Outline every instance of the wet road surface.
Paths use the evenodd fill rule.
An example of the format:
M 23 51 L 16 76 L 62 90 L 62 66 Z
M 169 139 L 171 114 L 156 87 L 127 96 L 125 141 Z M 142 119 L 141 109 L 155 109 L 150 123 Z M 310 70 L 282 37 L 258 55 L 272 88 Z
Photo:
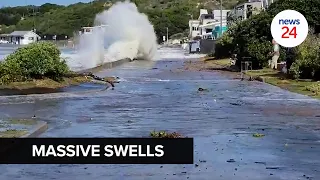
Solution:
M 48 95 L 8 96 L 0 96 L 0 117 L 31 117 L 35 114 L 41 120 L 48 122 L 49 130 L 41 137 L 145 137 L 153 130 L 160 130 L 177 131 L 189 137 L 194 137 L 195 151 L 194 165 L 0 165 L 0 180 L 43 180 L 50 179 L 69 180 L 73 179 L 80 180 L 156 179 L 235 180 L 273 180 L 320 179 L 320 101 L 302 95 L 294 94 L 272 86 L 258 82 L 250 82 L 231 79 L 216 72 L 199 72 L 177 71 L 183 64 L 184 59 L 173 58 L 155 62 L 155 63 L 139 61 L 133 62 L 114 69 L 99 73 L 98 76 L 118 76 L 123 79 L 114 90 L 99 90 L 91 89 L 87 91 L 67 92 Z M 253 133 L 263 133 L 266 137 L 258 138 L 252 137 Z M 198 92 L 198 87 L 207 88 L 208 92 Z M 226 162 L 232 158 L 236 162 Z

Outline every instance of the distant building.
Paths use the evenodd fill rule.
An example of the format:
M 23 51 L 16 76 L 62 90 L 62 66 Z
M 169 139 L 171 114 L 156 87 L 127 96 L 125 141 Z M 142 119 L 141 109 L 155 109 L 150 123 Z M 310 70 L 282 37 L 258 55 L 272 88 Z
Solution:
M 108 26 L 106 25 L 99 25 L 101 26 L 87 27 L 82 27 L 80 31 L 79 32 L 80 35 L 85 34 L 93 34 L 91 33 L 95 30 L 94 29 L 98 28 L 102 28 Z
M 198 36 L 200 36 L 200 32 L 199 28 L 200 22 L 199 20 L 189 20 L 189 36 L 190 38 L 194 38 Z
M 219 10 L 213 10 L 213 12 L 212 12 L 214 16 L 214 19 L 220 21 L 221 13 L 221 11 Z M 222 21 L 226 21 L 227 19 L 228 12 L 232 11 L 230 10 L 222 10 Z
M 2 42 L 6 42 L 16 44 L 22 45 L 26 45 L 31 43 L 36 42 L 39 40 L 40 40 L 40 36 L 35 33 L 32 31 L 15 31 L 10 34 L 1 34 L 0 36 L 0 40 L 1 38 Z
M 79 33 L 82 34 L 91 34 L 93 30 L 93 27 L 82 27 Z
M 0 34 L 0 44 L 7 43 L 9 43 L 10 38 L 9 37 L 10 34 Z
M 233 10 L 227 13 L 227 15 L 229 18 L 228 23 L 229 25 L 235 21 L 240 20 L 240 21 L 245 20 L 252 16 L 261 12 L 261 10 L 264 10 L 268 8 L 270 4 L 274 2 L 274 0 L 248 0 L 248 2 L 240 4 L 236 6 L 235 6 Z
M 212 13 L 207 13 L 209 12 L 205 9 L 201 9 L 200 12 L 199 18 L 196 20 L 190 20 L 189 23 L 189 28 L 190 32 L 189 33 L 189 37 L 193 39 L 197 37 L 203 39 L 215 39 L 221 36 L 221 29 L 220 31 L 221 22 L 220 24 L 221 18 L 221 14 L 220 10 L 213 10 Z M 226 31 L 227 29 L 227 13 L 231 10 L 222 10 L 222 33 Z

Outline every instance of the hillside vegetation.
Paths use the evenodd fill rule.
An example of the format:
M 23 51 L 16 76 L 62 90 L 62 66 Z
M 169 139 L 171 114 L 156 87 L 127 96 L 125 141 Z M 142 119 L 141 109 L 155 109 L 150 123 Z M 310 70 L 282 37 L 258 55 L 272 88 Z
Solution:
M 37 33 L 42 36 L 45 36 L 51 40 L 53 35 L 57 35 L 57 39 L 64 39 L 65 36 L 72 37 L 81 27 L 88 26 L 93 26 L 95 15 L 109 8 L 109 7 L 118 0 L 97 0 L 89 3 L 79 3 L 66 6 L 61 6 L 54 4 L 47 3 L 40 6 L 5 7 L 0 9 L 0 33 L 9 33 L 15 30 L 31 30 L 35 28 Z M 188 21 L 191 17 L 198 18 L 199 9 L 204 8 L 211 10 L 220 8 L 219 0 L 211 1 L 213 0 L 132 0 L 138 7 L 140 11 L 148 15 L 149 19 L 154 26 L 158 38 L 166 35 L 166 27 L 168 27 L 170 31 L 170 35 L 183 32 L 188 28 Z M 244 0 L 224 0 L 223 5 L 225 9 L 230 9 L 236 4 Z

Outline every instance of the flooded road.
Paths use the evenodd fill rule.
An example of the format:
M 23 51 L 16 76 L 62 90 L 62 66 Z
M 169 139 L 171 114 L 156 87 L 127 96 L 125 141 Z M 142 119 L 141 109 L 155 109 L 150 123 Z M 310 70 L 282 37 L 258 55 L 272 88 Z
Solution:
M 135 61 L 114 69 L 98 73 L 97 76 L 117 76 L 121 78 L 121 82 L 117 84 L 114 90 L 95 90 L 66 92 L 47 95 L 9 96 L 0 96 L 0 117 L 31 117 L 35 114 L 39 119 L 48 122 L 49 130 L 41 137 L 147 137 L 152 130 L 165 130 L 178 132 L 189 137 L 194 137 L 195 151 L 194 165 L 0 165 L 0 180 L 44 180 L 51 179 L 68 180 L 72 179 L 79 180 L 93 179 L 97 180 L 142 179 L 157 179 L 232 180 L 275 180 L 320 179 L 320 101 L 302 95 L 294 94 L 272 86 L 258 82 L 239 81 L 225 76 L 217 72 L 193 72 L 177 70 L 188 57 L 179 50 L 168 50 L 176 56 L 168 56 L 159 61 L 153 62 Z M 262 133 L 266 137 L 258 138 L 252 137 L 253 133 Z M 199 87 L 208 89 L 208 92 L 198 92 Z

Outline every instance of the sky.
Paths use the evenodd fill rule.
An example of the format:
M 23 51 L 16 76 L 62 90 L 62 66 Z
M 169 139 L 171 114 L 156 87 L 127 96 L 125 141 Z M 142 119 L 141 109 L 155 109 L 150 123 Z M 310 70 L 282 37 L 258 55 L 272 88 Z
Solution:
M 33 5 L 41 5 L 47 3 L 57 4 L 62 5 L 67 5 L 76 3 L 81 2 L 89 2 L 93 0 L 0 0 L 0 8 L 3 7 L 12 6 L 16 6 Z

